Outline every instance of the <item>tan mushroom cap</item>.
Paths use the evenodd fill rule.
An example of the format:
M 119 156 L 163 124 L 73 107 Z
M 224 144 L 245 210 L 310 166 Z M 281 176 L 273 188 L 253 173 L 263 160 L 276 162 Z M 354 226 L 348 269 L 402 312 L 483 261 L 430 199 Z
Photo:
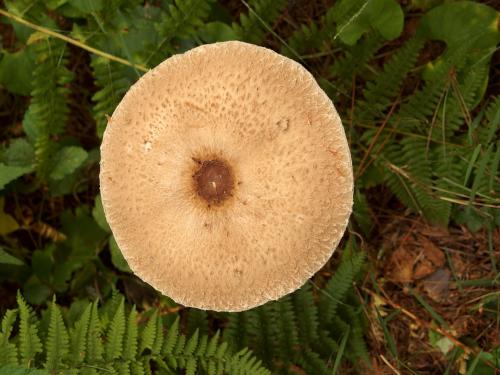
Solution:
M 242 311 L 281 297 L 297 289 L 325 264 L 340 241 L 352 210 L 353 180 L 350 153 L 342 124 L 332 103 L 313 78 L 301 65 L 266 48 L 235 41 L 200 46 L 180 55 L 173 56 L 146 74 L 130 89 L 114 112 L 103 137 L 100 182 L 105 214 L 118 244 L 131 269 L 143 280 L 182 305 L 221 311 Z

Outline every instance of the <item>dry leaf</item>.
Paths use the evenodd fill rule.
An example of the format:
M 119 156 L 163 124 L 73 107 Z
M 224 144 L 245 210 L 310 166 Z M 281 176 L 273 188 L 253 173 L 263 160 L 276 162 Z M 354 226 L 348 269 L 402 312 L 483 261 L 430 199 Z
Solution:
M 422 288 L 430 298 L 437 302 L 441 302 L 448 297 L 449 292 L 450 282 L 449 284 L 451 274 L 449 270 L 445 268 L 441 268 L 421 281 Z

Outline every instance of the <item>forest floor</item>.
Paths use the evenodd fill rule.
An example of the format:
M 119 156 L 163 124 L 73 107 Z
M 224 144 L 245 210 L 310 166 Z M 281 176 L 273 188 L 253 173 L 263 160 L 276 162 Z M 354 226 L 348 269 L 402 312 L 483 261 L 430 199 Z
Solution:
M 352 230 L 350 234 L 358 238 L 364 251 L 369 255 L 366 276 L 355 285 L 367 320 L 367 334 L 374 374 L 433 374 L 452 373 L 451 368 L 458 368 L 460 373 L 465 374 L 467 360 L 482 353 L 489 353 L 500 346 L 500 229 L 471 231 L 467 226 L 453 223 L 448 227 L 433 225 L 404 206 L 384 188 L 378 187 L 366 191 L 374 234 L 369 240 Z M 15 218 L 21 228 L 4 241 L 10 246 L 28 248 L 41 248 L 49 243 L 64 240 L 65 235 L 60 229 L 62 212 L 75 209 L 83 204 L 92 206 L 98 191 L 98 165 L 94 164 L 82 173 L 86 189 L 60 197 L 50 198 L 42 188 L 23 195 L 13 192 L 5 202 L 5 213 Z M 70 118 L 67 133 L 78 140 L 85 149 L 96 148 L 100 143 L 91 113 L 91 97 L 97 90 L 89 66 L 89 54 L 71 45 L 69 63 L 76 78 L 71 84 L 78 88 L 70 101 Z M 263 45 L 279 50 L 281 46 L 277 35 L 286 40 L 299 25 L 318 20 L 333 3 L 329 0 L 315 1 L 298 1 L 277 19 Z M 29 97 L 19 98 L 0 89 L 0 142 L 6 142 L 23 134 L 23 115 L 29 103 Z M 399 38 L 388 43 L 372 63 L 382 67 L 393 51 L 400 47 L 413 32 L 421 13 L 406 14 L 405 30 Z M 154 293 L 132 276 L 119 285 L 131 301 L 154 299 Z M 494 97 L 500 95 L 500 53 L 498 49 L 492 57 L 487 95 Z M 307 60 L 308 67 L 316 77 L 325 77 L 335 55 L 310 56 Z M 12 290 L 22 287 L 21 283 L 5 282 L 0 285 L 0 306 L 1 310 L 14 306 L 16 297 Z M 345 95 L 336 106 L 351 108 L 365 82 L 354 82 L 350 95 Z M 429 43 L 419 57 L 419 65 L 431 60 L 442 52 L 442 45 Z M 235 19 L 248 8 L 239 0 L 221 1 Z M 14 50 L 14 35 L 10 27 L 2 24 L 0 28 L 4 48 Z M 337 254 L 318 274 L 318 278 L 331 276 L 339 263 Z M 408 79 L 401 91 L 413 91 L 418 82 Z M 499 2 L 491 0 L 482 2 L 500 11 Z M 112 260 L 105 254 L 101 260 L 112 268 Z M 24 176 L 26 184 L 35 176 Z M 398 370 L 393 364 L 394 360 L 400 365 Z M 64 297 L 57 302 L 66 303 Z

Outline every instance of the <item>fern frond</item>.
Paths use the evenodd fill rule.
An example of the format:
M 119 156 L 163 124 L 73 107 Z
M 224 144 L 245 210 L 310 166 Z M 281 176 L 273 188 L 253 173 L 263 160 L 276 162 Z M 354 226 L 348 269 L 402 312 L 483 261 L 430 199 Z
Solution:
M 178 316 L 171 326 L 170 326 L 165 340 L 164 341 L 161 353 L 165 356 L 172 354 L 175 347 L 179 338 L 179 324 L 180 320 Z
M 20 293 L 18 291 L 17 298 L 20 319 L 19 332 L 19 347 L 21 360 L 21 364 L 26 365 L 28 368 L 32 366 L 35 361 L 35 358 L 38 353 L 42 352 L 42 345 L 38 335 L 38 322 L 31 307 L 27 305 Z
M 46 357 L 45 367 L 51 372 L 57 372 L 62 362 L 65 361 L 68 353 L 69 345 L 69 337 L 59 308 L 56 304 L 54 298 L 49 309 L 50 319 L 47 342 L 45 343 Z
M 324 329 L 318 329 L 318 341 L 313 344 L 312 349 L 317 353 L 321 355 L 325 358 L 331 358 L 333 354 L 337 353 L 339 350 L 339 346 L 336 340 L 344 334 L 347 327 L 340 327 L 334 323 L 336 318 L 335 316 L 333 321 L 330 325 Z
M 103 348 L 103 344 L 101 340 L 101 325 L 98 312 L 98 303 L 94 302 L 92 305 L 88 326 L 87 335 L 87 339 L 86 356 L 85 358 L 87 363 L 96 363 L 101 361 L 104 349 Z
M 203 26 L 205 20 L 209 14 L 213 0 L 175 0 L 174 4 L 170 4 L 166 13 L 162 15 L 161 21 L 156 26 L 159 42 L 154 48 L 153 52 L 146 58 L 146 63 L 155 66 L 166 58 L 175 52 L 175 48 L 172 42 L 176 39 L 185 39 L 195 36 L 197 28 Z
M 346 316 L 348 322 L 347 326 L 349 327 L 350 331 L 349 339 L 347 343 L 349 349 L 345 355 L 352 357 L 351 362 L 356 363 L 361 360 L 365 363 L 369 363 L 370 357 L 364 338 L 364 334 L 363 325 L 360 318 L 362 311 L 356 311 L 352 306 L 348 305 L 343 305 L 342 309 Z M 339 324 L 339 319 L 336 319 L 336 323 Z
M 299 344 L 298 335 L 298 330 L 296 321 L 296 317 L 291 296 L 286 296 L 275 302 L 276 308 L 276 312 L 279 324 L 278 328 L 279 338 L 278 346 L 279 350 L 279 354 L 284 364 L 287 364 L 294 359 L 296 348 Z
M 342 302 L 347 292 L 351 287 L 355 276 L 363 266 L 365 257 L 363 252 L 359 252 L 352 255 L 352 257 L 343 259 L 340 265 L 333 276 L 327 283 L 325 287 L 321 292 L 319 305 L 320 319 L 320 323 L 324 326 L 329 324 L 335 313 L 338 307 Z
M 336 34 L 344 27 L 345 23 L 350 22 L 355 15 L 365 3 L 365 0 L 343 0 L 337 2 L 327 10 L 324 16 L 321 17 L 319 24 L 311 23 L 307 25 L 301 25 L 292 35 L 287 42 L 288 46 L 284 45 L 281 52 L 290 57 L 294 57 L 295 53 L 301 55 L 307 51 L 324 50 L 328 48 L 328 43 L 334 42 Z
M 481 88 L 484 84 L 484 78 L 487 77 L 488 66 L 482 65 L 466 71 L 463 83 L 452 77 L 449 93 L 443 101 L 442 110 L 439 111 L 435 121 L 436 125 L 432 127 L 431 137 L 435 140 L 440 140 L 444 142 L 448 141 L 460 128 L 463 123 L 469 122 L 470 113 L 473 109 L 472 107 L 477 101 Z
M 14 343 L 9 342 L 10 337 L 13 329 L 13 326 L 17 318 L 17 310 L 7 310 L 2 320 L 0 338 L 0 367 L 10 365 L 17 365 L 18 361 L 17 357 L 18 353 L 17 348 Z
M 208 333 L 208 315 L 206 311 L 194 308 L 190 308 L 187 312 L 187 334 L 192 335 L 197 329 L 202 336 Z
M 284 10 L 287 4 L 287 0 L 249 0 L 248 2 L 249 12 L 240 14 L 240 23 L 233 23 L 232 27 L 239 39 L 245 41 L 256 44 L 260 44 L 269 31 L 265 24 L 272 29 L 272 25 L 276 19 Z
M 311 374 L 325 375 L 332 373 L 328 369 L 323 359 L 321 359 L 320 355 L 312 351 L 306 351 L 302 353 L 300 360 L 299 358 L 299 363 L 306 373 Z
M 83 362 L 86 356 L 87 340 L 90 318 L 92 310 L 92 304 L 88 304 L 79 319 L 75 324 L 74 329 L 70 331 L 70 362 L 73 366 L 77 366 Z
M 315 342 L 318 338 L 317 334 L 318 330 L 318 310 L 316 305 L 315 305 L 310 284 L 306 283 L 303 287 L 291 295 L 293 305 L 296 316 L 297 325 L 300 342 L 304 345 L 309 345 Z
M 157 323 L 158 311 L 154 310 L 153 314 L 142 331 L 140 335 L 139 353 L 142 353 L 146 349 L 153 350 L 153 346 L 155 341 Z
M 260 359 L 261 357 L 266 365 L 272 367 L 273 361 L 277 355 L 277 339 L 279 334 L 278 329 L 278 322 L 274 303 L 268 303 L 254 310 L 256 315 L 255 324 L 251 332 L 255 341 L 256 352 Z
M 110 362 L 118 358 L 122 355 L 123 347 L 123 342 L 125 331 L 125 323 L 124 302 L 122 297 L 120 303 L 118 306 L 112 320 L 111 321 L 107 336 L 106 354 L 105 356 L 107 361 Z
M 328 69 L 328 73 L 326 77 L 320 80 L 321 86 L 333 100 L 335 98 L 349 97 L 351 89 L 353 76 L 362 73 L 369 61 L 374 57 L 376 52 L 382 47 L 384 40 L 376 33 L 373 32 L 368 34 L 359 42 L 355 45 L 345 49 L 345 54 L 335 59 L 333 63 Z
M 161 353 L 162 345 L 163 347 L 164 337 L 164 327 L 162 318 L 160 314 L 157 315 L 156 330 L 155 339 L 152 348 L 152 353 L 158 355 Z
M 35 164 L 37 173 L 41 180 L 46 180 L 51 170 L 51 165 L 55 150 L 55 146 L 51 140 L 52 136 L 60 134 L 64 131 L 68 118 L 69 111 L 68 102 L 69 89 L 66 87 L 73 78 L 73 74 L 66 68 L 68 61 L 68 51 L 66 45 L 62 41 L 45 37 L 39 37 L 35 44 L 35 49 L 37 64 L 32 76 L 33 88 L 31 102 L 24 119 L 24 127 L 30 129 L 30 133 L 34 135 L 35 153 Z
M 100 56 L 92 56 L 91 65 L 96 86 L 100 88 L 93 96 L 92 99 L 95 103 L 93 110 L 96 123 L 98 136 L 102 137 L 107 121 L 108 116 L 111 116 L 114 110 L 126 92 L 135 81 L 136 76 L 133 70 L 120 64 L 112 62 Z
M 224 340 L 230 343 L 233 347 L 238 348 L 242 348 L 250 346 L 250 336 L 249 329 L 255 325 L 255 320 L 256 318 L 254 309 L 246 312 L 232 313 L 228 314 L 228 321 L 227 326 L 224 331 Z
M 467 40 L 460 47 L 446 53 L 446 58 L 441 59 L 440 64 L 433 66 L 432 75 L 432 79 L 429 79 L 424 86 L 408 98 L 402 105 L 397 118 L 399 122 L 398 129 L 408 132 L 416 131 L 424 135 L 428 136 L 428 127 L 431 123 L 436 114 L 444 99 L 445 94 L 450 87 L 450 74 L 464 66 L 471 44 L 471 40 Z
M 479 144 L 489 144 L 494 140 L 500 126 L 500 95 L 497 96 L 490 102 L 485 111 L 485 116 L 482 122 L 478 123 L 474 129 Z
M 428 151 L 427 146 L 426 139 L 408 137 L 402 140 L 400 145 L 393 144 L 385 149 L 385 153 L 389 158 L 393 165 L 397 165 L 398 171 L 389 168 L 386 178 L 389 186 L 394 193 L 408 206 L 413 208 L 432 222 L 439 224 L 444 225 L 448 222 L 451 208 L 450 203 L 439 199 L 433 190 L 432 163 L 431 156 Z
M 398 96 L 399 90 L 410 69 L 413 67 L 424 44 L 424 39 L 417 34 L 408 41 L 402 47 L 392 55 L 391 60 L 384 65 L 383 72 L 377 74 L 375 79 L 367 82 L 363 92 L 364 100 L 358 100 L 356 104 L 356 116 L 358 120 L 367 123 L 384 116 L 384 112 L 390 105 L 393 100 Z
M 132 362 L 130 368 L 131 366 L 131 375 L 143 375 L 145 374 L 144 365 L 142 362 L 136 361 L 138 362 Z
M 271 373 L 268 370 L 262 367 L 262 362 L 253 357 L 251 352 L 247 349 L 243 349 L 230 358 L 227 362 L 225 368 L 226 372 L 232 374 L 247 374 L 266 375 Z
M 137 320 L 136 322 L 137 316 L 137 312 L 135 306 L 133 306 L 130 312 L 127 320 L 125 336 L 124 340 L 123 359 L 129 361 L 133 360 L 137 354 L 138 342 L 138 333 Z
M 194 334 L 189 338 L 185 347 L 184 352 L 187 355 L 192 355 L 196 348 L 197 348 L 199 341 L 199 332 L 197 329 Z

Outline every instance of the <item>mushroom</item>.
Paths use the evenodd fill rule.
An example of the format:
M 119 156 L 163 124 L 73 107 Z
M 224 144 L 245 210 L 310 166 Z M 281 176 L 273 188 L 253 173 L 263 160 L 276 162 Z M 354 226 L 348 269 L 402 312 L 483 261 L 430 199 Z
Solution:
M 171 57 L 143 76 L 127 93 L 110 118 L 102 141 L 100 183 L 105 214 L 119 247 L 132 270 L 143 280 L 181 304 L 202 309 L 222 311 L 242 311 L 279 298 L 299 288 L 327 262 L 343 235 L 352 209 L 353 191 L 352 163 L 344 130 L 334 106 L 310 73 L 299 64 L 266 48 L 235 41 L 204 45 Z

